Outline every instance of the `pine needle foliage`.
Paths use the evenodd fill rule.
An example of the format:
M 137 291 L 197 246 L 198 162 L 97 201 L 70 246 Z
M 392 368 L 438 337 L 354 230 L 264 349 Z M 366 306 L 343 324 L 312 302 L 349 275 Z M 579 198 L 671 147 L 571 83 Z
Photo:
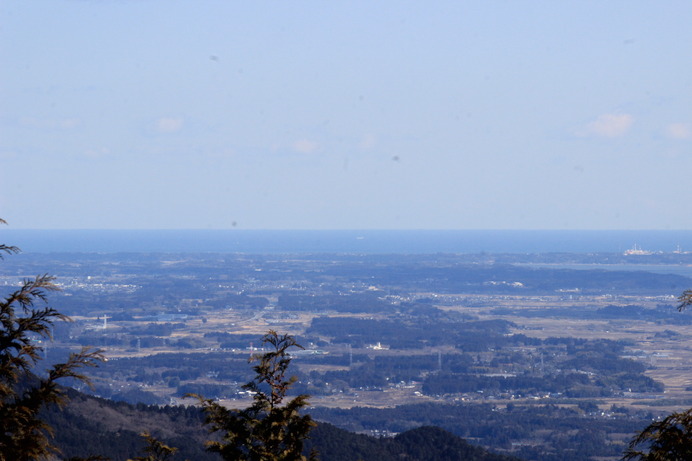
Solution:
M 46 459 L 58 451 L 51 443 L 52 430 L 40 417 L 41 409 L 51 405 L 63 406 L 67 397 L 57 382 L 64 378 L 73 378 L 88 383 L 88 379 L 78 370 L 84 367 L 95 366 L 102 358 L 100 351 L 84 348 L 79 352 L 71 354 L 66 362 L 53 365 L 44 376 L 38 377 L 31 371 L 41 359 L 42 348 L 37 341 L 51 339 L 51 327 L 55 321 L 70 319 L 47 305 L 47 293 L 58 290 L 51 275 L 41 275 L 24 281 L 21 287 L 0 300 L 0 461 L 22 461 Z M 1 244 L 0 253 L 11 254 L 19 252 L 18 248 Z
M 207 441 L 207 450 L 220 454 L 224 460 L 271 461 L 306 461 L 308 458 L 302 454 L 304 441 L 315 424 L 310 415 L 302 415 L 301 411 L 308 403 L 306 395 L 299 395 L 284 403 L 287 392 L 296 381 L 294 376 L 287 378 L 287 372 L 291 359 L 288 349 L 294 347 L 303 349 L 291 335 L 280 335 L 271 330 L 262 338 L 263 344 L 268 345 L 271 350 L 252 359 L 260 362 L 253 367 L 256 377 L 250 382 L 244 385 L 243 389 L 253 394 L 253 402 L 250 407 L 240 410 L 227 409 L 214 400 L 195 395 L 200 401 L 206 414 L 205 421 L 211 433 L 220 433 L 221 441 Z M 313 452 L 308 459 L 317 460 L 317 455 Z
M 172 457 L 178 450 L 177 448 L 166 445 L 147 432 L 145 432 L 140 435 L 146 440 L 147 445 L 144 449 L 144 452 L 148 455 L 141 457 L 136 457 L 127 461 L 170 461 Z
M 623 460 L 656 461 L 687 461 L 692 460 L 692 408 L 683 412 L 673 413 L 662 420 L 653 423 L 648 426 L 633 439 L 624 455 Z
M 654 461 L 687 461 L 692 460 L 692 409 L 680 412 L 672 413 L 662 420 L 654 422 L 634 437 L 624 454 L 623 460 Z M 678 310 L 682 311 L 692 305 L 692 290 L 685 290 L 678 298 Z
M 678 302 L 680 303 L 678 306 L 678 310 L 681 311 L 692 305 L 692 290 L 685 290 L 682 294 L 682 295 L 678 297 Z

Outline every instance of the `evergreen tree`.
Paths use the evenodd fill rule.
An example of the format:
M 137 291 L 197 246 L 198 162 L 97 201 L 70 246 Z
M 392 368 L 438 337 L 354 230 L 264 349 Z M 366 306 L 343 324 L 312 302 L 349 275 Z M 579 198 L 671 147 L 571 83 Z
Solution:
M 41 410 L 50 405 L 62 405 L 65 401 L 65 394 L 58 384 L 58 380 L 65 378 L 74 378 L 88 383 L 87 378 L 79 372 L 79 368 L 95 365 L 102 357 L 100 351 L 83 348 L 80 352 L 71 354 L 66 362 L 53 365 L 44 376 L 37 376 L 31 371 L 40 359 L 42 348 L 37 341 L 50 339 L 52 324 L 57 320 L 70 320 L 65 316 L 47 305 L 47 293 L 58 289 L 52 276 L 43 275 L 24 281 L 21 287 L 0 301 L 0 461 L 19 461 L 44 459 L 57 451 L 50 441 L 52 430 L 40 417 Z M 20 249 L 0 243 L 0 255 L 17 253 Z M 0 223 L 6 224 L 1 218 Z
M 287 392 L 296 380 L 294 376 L 287 379 L 286 374 L 291 358 L 287 351 L 292 347 L 302 348 L 291 335 L 280 335 L 270 330 L 262 339 L 263 344 L 271 346 L 271 351 L 253 358 L 259 361 L 253 368 L 257 376 L 242 388 L 253 394 L 253 404 L 244 410 L 229 410 L 212 400 L 196 396 L 202 404 L 206 415 L 206 423 L 210 425 L 210 433 L 221 433 L 221 441 L 208 441 L 207 446 L 209 451 L 220 453 L 224 460 L 273 461 L 303 461 L 307 459 L 303 454 L 303 443 L 315 423 L 309 415 L 301 415 L 300 411 L 307 405 L 307 395 L 300 395 L 284 403 Z M 309 459 L 318 459 L 313 451 Z
M 692 408 L 688 410 L 671 414 L 664 419 L 651 424 L 633 438 L 623 457 L 624 460 L 660 461 L 685 461 L 692 460 Z M 685 290 L 678 299 L 679 303 L 678 310 L 682 311 L 688 307 L 692 306 L 692 290 Z
M 678 300 L 680 304 L 678 306 L 678 310 L 681 311 L 692 305 L 692 290 L 685 290 L 682 294 L 678 299 Z
M 143 457 L 136 457 L 129 461 L 170 461 L 172 457 L 178 450 L 177 448 L 168 446 L 163 443 L 145 431 L 141 435 L 147 443 L 147 445 L 144 449 L 144 452 L 148 454 Z
M 623 458 L 627 460 L 656 461 L 660 460 L 671 461 L 687 461 L 692 460 L 692 408 L 682 412 L 674 413 L 661 420 L 649 425 L 632 440 Z

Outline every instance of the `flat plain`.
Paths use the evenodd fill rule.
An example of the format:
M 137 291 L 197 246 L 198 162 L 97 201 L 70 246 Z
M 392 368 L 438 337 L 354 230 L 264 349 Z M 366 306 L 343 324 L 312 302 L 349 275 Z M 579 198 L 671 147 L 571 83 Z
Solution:
M 584 424 L 601 425 L 601 437 L 592 450 L 612 460 L 632 435 L 621 426 L 642 424 L 650 418 L 692 406 L 692 353 L 689 347 L 692 313 L 676 309 L 678 295 L 692 285 L 692 254 L 658 255 L 623 260 L 622 255 L 593 255 L 594 265 L 583 264 L 584 255 L 385 255 L 79 254 L 27 254 L 1 265 L 0 285 L 7 292 L 33 273 L 56 273 L 63 292 L 51 296 L 51 304 L 74 320 L 55 327 L 53 343 L 46 344 L 46 358 L 53 361 L 86 344 L 104 349 L 108 361 L 92 372 L 96 395 L 134 403 L 192 405 L 187 392 L 214 398 L 235 409 L 247 405 L 252 398 L 241 386 L 252 379 L 251 358 L 263 352 L 261 338 L 269 330 L 294 335 L 306 349 L 294 352 L 291 371 L 297 375 L 296 392 L 309 393 L 311 409 L 322 418 L 354 430 L 384 434 L 407 428 L 407 424 L 442 424 L 421 411 L 419 420 L 363 414 L 364 409 L 403 412 L 415 405 L 439 405 L 439 415 L 454 408 L 484 412 L 481 418 L 490 421 L 495 411 L 515 418 L 522 412 L 546 412 L 545 427 L 501 441 L 489 427 L 487 435 L 476 434 L 456 417 L 447 417 L 448 429 L 494 449 L 514 453 L 548 453 L 569 442 L 556 442 L 558 424 L 570 419 L 572 443 L 583 445 Z M 614 260 L 617 264 L 605 270 L 603 260 Z M 575 257 L 581 262 L 578 268 L 567 267 Z M 339 411 L 354 412 L 347 421 Z M 545 264 L 545 258 L 565 264 Z

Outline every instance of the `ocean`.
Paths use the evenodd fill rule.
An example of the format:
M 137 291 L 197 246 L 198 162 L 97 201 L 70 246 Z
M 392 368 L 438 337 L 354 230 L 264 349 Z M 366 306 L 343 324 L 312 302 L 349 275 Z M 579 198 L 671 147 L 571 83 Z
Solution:
M 569 253 L 622 252 L 636 245 L 644 250 L 670 252 L 679 248 L 686 252 L 692 250 L 692 231 L 630 230 L 626 231 L 540 230 L 306 230 L 21 230 L 4 227 L 0 229 L 0 242 L 20 247 L 24 253 L 77 252 L 86 253 L 158 252 L 171 253 L 196 253 L 205 252 L 263 254 L 333 253 L 340 254 L 420 254 L 443 253 L 471 254 L 478 253 L 538 253 L 561 252 Z

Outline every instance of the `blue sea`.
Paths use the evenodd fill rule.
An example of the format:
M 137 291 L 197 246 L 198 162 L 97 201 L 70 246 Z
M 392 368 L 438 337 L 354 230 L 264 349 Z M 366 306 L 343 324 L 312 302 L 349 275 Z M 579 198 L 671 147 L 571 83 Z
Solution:
M 564 252 L 569 253 L 622 252 L 636 245 L 644 250 L 670 252 L 679 248 L 686 252 L 692 250 L 692 231 L 649 231 L 491 230 L 305 230 L 19 230 L 0 227 L 0 242 L 18 246 L 26 253 L 77 252 L 90 253 L 153 252 L 177 253 L 182 252 L 211 252 L 260 254 L 321 253 L 360 254 L 499 253 L 533 253 Z

